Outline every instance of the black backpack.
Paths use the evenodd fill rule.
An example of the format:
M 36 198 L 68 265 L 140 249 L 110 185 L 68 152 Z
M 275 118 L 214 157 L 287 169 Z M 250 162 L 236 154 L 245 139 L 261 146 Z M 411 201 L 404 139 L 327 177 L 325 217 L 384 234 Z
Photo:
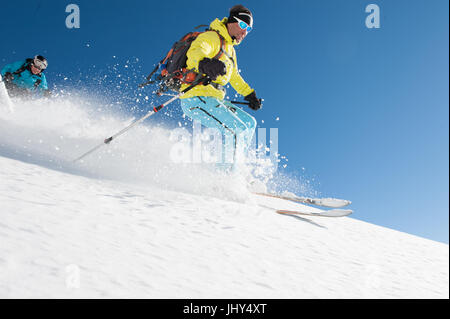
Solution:
M 205 31 L 201 32 L 196 31 L 190 32 L 182 37 L 180 40 L 175 43 L 163 59 L 162 59 L 148 77 L 146 82 L 138 86 L 143 87 L 146 85 L 159 82 L 159 88 L 156 93 L 159 95 L 164 92 L 171 90 L 179 92 L 182 84 L 189 84 L 200 78 L 202 75 L 192 70 L 188 70 L 186 66 L 187 58 L 187 53 L 193 41 L 202 33 L 210 31 L 216 32 L 220 39 L 221 44 L 221 48 L 214 58 L 218 59 L 225 53 L 224 44 L 225 41 L 218 31 L 210 29 L 206 29 Z M 159 69 L 160 71 L 155 80 L 151 80 L 153 76 Z

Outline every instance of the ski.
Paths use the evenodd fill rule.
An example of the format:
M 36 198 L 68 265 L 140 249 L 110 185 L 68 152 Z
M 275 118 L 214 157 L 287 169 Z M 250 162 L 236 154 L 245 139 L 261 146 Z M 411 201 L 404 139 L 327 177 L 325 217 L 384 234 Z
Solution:
M 324 207 L 337 208 L 343 207 L 351 204 L 351 201 L 347 200 L 332 198 L 316 198 L 300 197 L 293 194 L 291 195 L 281 195 L 266 193 L 253 193 L 257 195 L 269 197 L 281 199 L 307 204 L 315 205 Z
M 321 210 L 317 212 L 314 213 L 310 212 L 303 212 L 298 210 L 294 211 L 288 210 L 276 210 L 277 213 L 287 215 L 304 215 L 308 216 L 327 217 L 342 217 L 347 216 L 353 213 L 353 211 L 352 210 L 344 209 L 332 209 L 330 210 Z

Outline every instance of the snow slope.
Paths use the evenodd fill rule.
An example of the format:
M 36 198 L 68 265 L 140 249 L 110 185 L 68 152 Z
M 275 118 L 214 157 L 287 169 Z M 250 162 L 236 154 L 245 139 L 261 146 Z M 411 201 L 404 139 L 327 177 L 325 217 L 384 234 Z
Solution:
M 13 114 L 0 110 L 0 297 L 7 298 L 113 298 L 427 298 L 449 298 L 449 250 L 447 245 L 346 217 L 342 218 L 299 217 L 278 215 L 273 210 L 256 205 L 259 201 L 246 191 L 242 184 L 198 167 L 188 169 L 170 162 L 165 154 L 171 144 L 163 128 L 152 128 L 145 123 L 83 163 L 73 164 L 70 160 L 97 143 L 99 136 L 107 137 L 130 121 L 117 114 L 106 117 L 96 113 L 96 109 L 82 103 L 62 101 L 19 104 Z M 150 139 L 156 133 L 161 139 Z

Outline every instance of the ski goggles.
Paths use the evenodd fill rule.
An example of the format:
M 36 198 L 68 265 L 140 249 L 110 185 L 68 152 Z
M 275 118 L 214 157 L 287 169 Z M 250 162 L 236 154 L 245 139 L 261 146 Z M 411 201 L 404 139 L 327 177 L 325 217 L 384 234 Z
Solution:
M 33 66 L 41 71 L 45 70 L 47 66 L 47 63 L 44 61 L 39 60 L 35 58 L 33 61 Z
M 33 63 L 32 62 L 32 66 L 40 72 L 42 72 L 44 69 L 37 65 Z
M 245 28 L 247 32 L 247 33 L 251 31 L 252 30 L 252 26 L 250 26 L 245 22 L 241 20 L 235 16 L 234 19 L 236 19 L 238 22 L 239 27 L 244 30 Z

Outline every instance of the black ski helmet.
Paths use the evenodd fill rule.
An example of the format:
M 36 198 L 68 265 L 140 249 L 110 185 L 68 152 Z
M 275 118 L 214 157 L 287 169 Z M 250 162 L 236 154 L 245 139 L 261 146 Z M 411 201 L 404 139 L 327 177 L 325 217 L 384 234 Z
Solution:
M 229 12 L 228 23 L 238 22 L 239 21 L 234 18 L 237 18 L 243 21 L 249 25 L 249 26 L 253 26 L 253 17 L 251 11 L 247 8 L 242 5 L 236 5 L 231 8 Z
M 47 60 L 42 56 L 40 55 L 36 55 L 33 60 L 33 65 L 43 71 L 44 70 L 47 68 L 48 64 Z

